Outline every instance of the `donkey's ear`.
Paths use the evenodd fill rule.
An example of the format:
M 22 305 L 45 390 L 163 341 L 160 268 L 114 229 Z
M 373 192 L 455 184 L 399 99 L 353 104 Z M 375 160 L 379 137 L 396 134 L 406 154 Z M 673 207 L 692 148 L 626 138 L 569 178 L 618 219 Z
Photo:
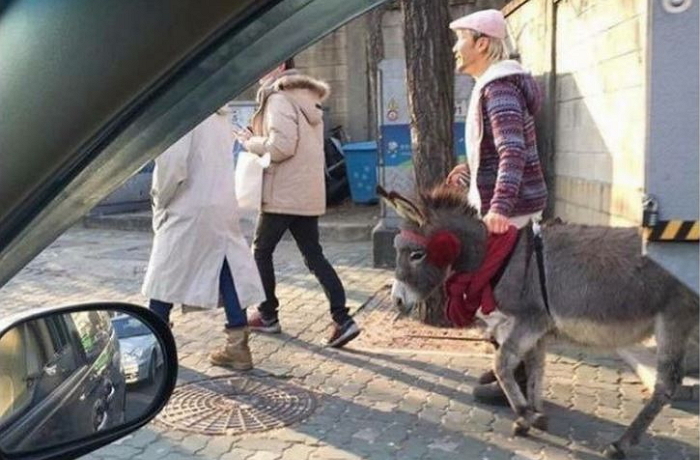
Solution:
M 392 192 L 396 210 L 399 215 L 405 219 L 412 221 L 421 226 L 425 225 L 426 219 L 421 211 L 409 200 L 394 192 Z
M 392 205 L 389 201 L 389 192 L 388 192 L 380 185 L 376 185 L 376 193 L 388 203 L 386 204 Z
M 384 200 L 386 204 L 393 208 L 402 218 L 415 223 L 420 226 L 423 226 L 426 220 L 423 214 L 415 204 L 395 191 L 387 192 L 384 188 L 377 184 L 376 192 Z

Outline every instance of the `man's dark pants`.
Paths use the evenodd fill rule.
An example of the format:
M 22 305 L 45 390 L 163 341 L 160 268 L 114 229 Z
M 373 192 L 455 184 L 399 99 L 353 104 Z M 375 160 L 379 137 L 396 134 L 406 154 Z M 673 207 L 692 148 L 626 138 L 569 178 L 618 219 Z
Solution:
M 275 294 L 276 282 L 273 261 L 273 252 L 287 229 L 289 230 L 303 256 L 304 263 L 321 284 L 330 303 L 331 314 L 335 322 L 341 325 L 350 319 L 346 305 L 346 300 L 344 288 L 336 272 L 324 255 L 319 240 L 318 216 L 300 216 L 284 214 L 261 213 L 258 218 L 253 244 L 254 257 L 260 274 L 265 293 L 266 299 L 258 308 L 263 318 L 267 320 L 276 319 L 279 302 Z

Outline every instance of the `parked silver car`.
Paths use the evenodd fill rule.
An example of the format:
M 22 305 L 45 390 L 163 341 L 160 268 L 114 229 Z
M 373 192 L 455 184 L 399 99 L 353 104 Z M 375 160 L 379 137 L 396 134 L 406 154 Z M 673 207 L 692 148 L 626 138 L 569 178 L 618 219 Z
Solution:
M 163 357 L 157 340 L 151 331 L 144 323 L 133 317 L 126 315 L 120 315 L 112 318 L 111 320 L 118 339 L 121 352 L 121 363 L 127 385 L 144 381 L 148 383 L 154 382 L 157 370 L 163 365 Z

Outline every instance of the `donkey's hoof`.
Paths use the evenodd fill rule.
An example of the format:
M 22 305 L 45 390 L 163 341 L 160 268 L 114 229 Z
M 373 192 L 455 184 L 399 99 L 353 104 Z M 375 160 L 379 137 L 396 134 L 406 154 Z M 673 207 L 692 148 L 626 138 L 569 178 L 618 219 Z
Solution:
M 527 436 L 529 432 L 531 424 L 523 417 L 518 417 L 513 424 L 513 436 Z
M 625 453 L 616 441 L 607 446 L 604 452 L 605 456 L 609 458 L 618 460 L 623 459 L 626 457 Z
M 533 415 L 532 420 L 532 425 L 533 427 L 542 431 L 548 431 L 548 421 L 549 419 L 547 415 L 538 412 Z

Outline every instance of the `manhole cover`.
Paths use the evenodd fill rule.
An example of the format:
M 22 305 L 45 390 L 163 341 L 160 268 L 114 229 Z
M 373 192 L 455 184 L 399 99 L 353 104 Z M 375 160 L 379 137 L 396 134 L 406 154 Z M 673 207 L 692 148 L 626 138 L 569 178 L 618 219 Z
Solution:
M 181 386 L 176 388 L 168 404 L 158 417 L 158 422 L 168 428 L 209 435 L 231 435 L 262 431 L 285 426 L 303 419 L 312 413 L 315 408 L 315 399 L 310 392 L 289 384 L 253 377 L 228 376 L 209 379 Z

